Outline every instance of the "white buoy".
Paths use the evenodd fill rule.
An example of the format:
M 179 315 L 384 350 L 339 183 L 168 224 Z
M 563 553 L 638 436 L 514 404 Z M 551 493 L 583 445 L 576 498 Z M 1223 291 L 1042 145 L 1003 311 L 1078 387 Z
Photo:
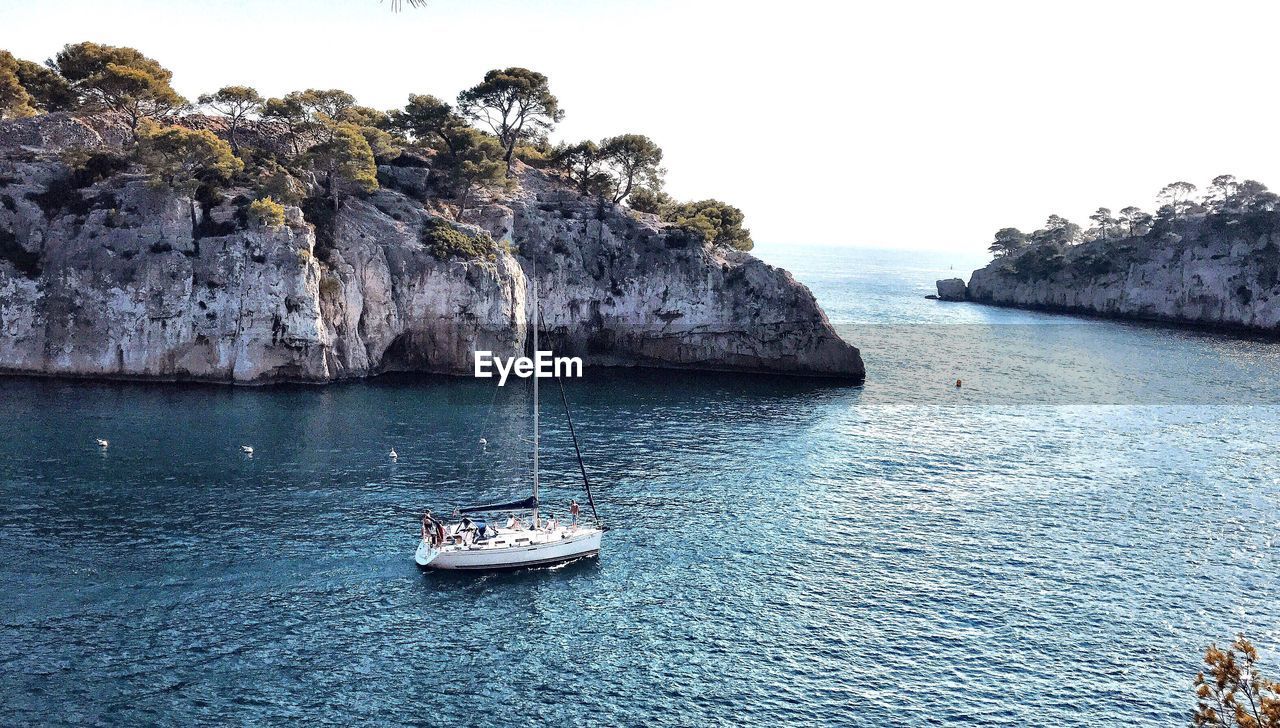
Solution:
M 246 445 L 241 445 L 240 450 L 247 455 L 252 456 L 254 452 L 253 447 Z
M 96 438 L 96 442 L 99 447 L 105 449 L 109 446 L 109 441 L 101 438 Z
M 396 460 L 398 459 L 398 455 L 395 449 L 394 448 L 389 451 L 389 456 L 391 460 Z

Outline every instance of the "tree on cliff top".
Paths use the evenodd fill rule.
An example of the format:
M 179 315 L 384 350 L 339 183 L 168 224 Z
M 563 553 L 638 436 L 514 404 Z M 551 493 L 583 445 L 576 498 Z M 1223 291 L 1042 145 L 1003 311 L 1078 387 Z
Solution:
M 264 103 L 262 113 L 263 118 L 283 123 L 295 156 L 301 155 L 300 136 L 306 129 L 307 120 L 305 110 L 296 98 L 268 98 Z
M 752 250 L 753 244 L 749 230 L 742 227 L 744 216 L 741 210 L 718 200 L 709 199 L 700 201 L 674 204 L 662 211 L 662 218 L 674 226 L 695 233 L 705 241 L 714 245 L 724 246 L 744 251 Z
M 472 127 L 445 102 L 433 96 L 412 94 L 404 110 L 392 112 L 390 119 L 393 126 L 422 146 L 431 149 L 436 155 L 431 169 L 433 178 L 440 179 L 458 195 L 455 219 L 462 220 L 471 195 L 478 189 L 499 187 L 505 184 L 506 165 L 503 157 L 505 150 L 495 138 Z
M 1150 226 L 1152 222 L 1152 218 L 1150 214 L 1146 213 L 1136 206 L 1128 206 L 1119 210 L 1119 220 L 1126 226 L 1128 237 L 1135 237 L 1142 230 Z
M 626 201 L 629 207 L 638 212 L 653 214 L 660 214 L 663 209 L 673 203 L 672 199 L 666 192 L 646 187 L 641 187 L 633 191 L 628 197 Z
M 1258 654 L 1256 648 L 1241 635 L 1227 650 L 1212 645 L 1206 650 L 1203 669 L 1197 676 L 1194 684 L 1197 697 L 1197 705 L 1192 718 L 1192 725 L 1198 728 L 1280 728 L 1280 683 L 1265 679 L 1257 668 Z
M 1106 240 L 1110 238 L 1112 230 L 1119 224 L 1117 219 L 1113 215 L 1110 208 L 1101 207 L 1088 218 L 1096 223 L 1096 227 L 1097 237 Z
M 324 173 L 324 187 L 336 210 L 340 203 L 342 182 L 350 183 L 363 192 L 372 192 L 378 188 L 376 162 L 371 148 L 358 127 L 345 121 L 333 126 L 331 138 L 310 149 L 307 155 L 316 171 Z
M 1262 183 L 1255 180 L 1246 179 L 1240 182 L 1236 191 L 1235 202 L 1238 209 L 1245 212 L 1263 212 L 1275 210 L 1280 199 Z
M 391 115 L 387 112 L 360 105 L 352 105 L 339 112 L 338 121 L 350 123 L 358 127 L 373 151 L 376 159 L 393 159 L 402 152 L 402 146 L 405 140 L 402 133 L 394 124 Z
M 1157 198 L 1168 203 L 1170 215 L 1175 219 L 1185 214 L 1190 201 L 1188 197 L 1198 189 L 1195 185 L 1184 181 L 1180 181 L 1167 184 L 1160 192 Z
M 1008 256 L 1025 247 L 1029 237 L 1016 228 L 1006 226 L 995 233 L 994 241 L 987 249 L 997 256 Z
M 465 130 L 469 128 L 465 120 L 453 110 L 450 104 L 430 95 L 411 94 L 404 109 L 391 112 L 389 120 L 392 126 L 421 145 L 433 149 L 438 154 L 454 155 L 457 145 L 465 142 Z
M 505 149 L 504 159 L 509 172 L 516 143 L 550 131 L 564 116 L 557 99 L 550 91 L 547 76 L 524 68 L 512 67 L 488 71 L 481 83 L 460 93 L 458 99 L 459 112 L 465 117 L 489 127 Z
M 193 195 L 201 183 L 210 179 L 227 180 L 243 169 L 243 162 L 234 155 L 229 145 L 209 130 L 192 130 L 176 126 L 162 127 L 146 121 L 139 130 L 138 160 L 151 176 L 153 185 L 166 186 L 189 196 Z
M 1031 235 L 1031 242 L 1035 244 L 1046 244 L 1069 245 L 1074 244 L 1080 240 L 1081 230 L 1080 226 L 1059 215 L 1053 214 L 1048 217 L 1044 228 L 1034 231 Z
M 613 197 L 613 203 L 620 203 L 630 195 L 635 185 L 640 184 L 649 189 L 656 190 L 661 188 L 663 171 L 660 166 L 664 155 L 661 148 L 648 137 L 640 134 L 623 134 L 605 139 L 601 145 L 601 152 L 604 158 L 613 169 L 617 180 L 617 187 Z
M 40 110 L 46 112 L 72 111 L 76 109 L 78 101 L 76 93 L 69 82 L 54 70 L 37 63 L 19 59 L 18 78 L 33 99 L 33 104 Z
M 7 51 L 0 50 L 0 120 L 12 118 L 20 118 L 34 115 L 37 111 L 32 105 L 32 98 L 20 81 L 18 75 L 19 64 L 17 59 Z
M 1214 177 L 1207 192 L 1205 202 L 1207 207 L 1216 212 L 1223 212 L 1231 209 L 1234 197 L 1239 186 L 1234 176 L 1227 174 Z
M 169 85 L 173 74 L 155 61 L 133 48 L 102 45 L 90 42 L 66 45 L 50 63 L 71 85 L 78 94 L 82 105 L 95 106 L 123 113 L 128 117 L 134 137 L 138 138 L 139 122 L 144 119 L 160 119 L 186 107 L 186 100 Z
M 356 99 L 349 93 L 339 89 L 307 89 L 307 90 L 288 94 L 285 98 L 296 100 L 306 112 L 312 121 L 323 121 L 338 122 L 344 111 L 356 106 Z
M 253 87 L 232 85 L 226 86 L 211 94 L 203 94 L 199 97 L 198 102 L 229 118 L 228 136 L 233 151 L 238 153 L 239 149 L 236 137 L 236 133 L 244 119 L 261 111 L 264 103 L 262 96 Z
M 601 170 L 606 159 L 602 149 L 594 142 L 588 140 L 573 144 L 562 144 L 554 149 L 551 158 L 553 163 L 562 169 L 577 187 L 580 193 L 603 196 L 610 193 L 615 185 L 612 177 Z
M 478 189 L 501 187 L 506 181 L 506 166 L 503 160 L 503 148 L 494 137 L 469 127 L 462 130 L 455 143 L 455 148 L 451 156 L 444 159 L 443 171 L 452 187 L 458 191 L 458 206 L 455 219 L 461 221 L 472 193 Z

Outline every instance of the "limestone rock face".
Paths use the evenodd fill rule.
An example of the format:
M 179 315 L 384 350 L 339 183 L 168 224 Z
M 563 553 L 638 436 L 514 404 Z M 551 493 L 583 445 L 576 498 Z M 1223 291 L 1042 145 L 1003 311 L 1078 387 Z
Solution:
M 937 296 L 939 300 L 952 301 L 962 301 L 966 299 L 967 289 L 965 282 L 959 278 L 952 278 L 936 281 Z
M 973 273 L 968 284 L 968 300 L 1002 305 L 1062 310 L 1119 317 L 1235 327 L 1272 331 L 1280 330 L 1280 239 L 1277 234 L 1191 224 L 1185 234 L 1150 240 L 1142 238 L 1094 242 L 1068 248 L 1044 263 L 1023 258 L 1032 250 L 1010 258 L 1000 258 Z
M 390 184 L 369 197 L 350 197 L 322 220 L 291 206 L 281 229 L 251 228 L 244 213 L 252 192 L 226 189 L 219 200 L 196 201 L 152 186 L 139 174 L 117 173 L 82 187 L 72 186 L 60 153 L 69 148 L 112 149 L 128 137 L 116 121 L 49 115 L 0 125 L 0 371 L 31 373 L 243 382 L 328 381 L 392 371 L 471 372 L 474 349 L 515 355 L 525 346 L 531 278 L 538 281 L 544 330 L 557 354 L 580 354 L 588 365 L 654 366 L 823 375 L 859 380 L 864 372 L 858 350 L 838 338 L 808 290 L 786 273 L 743 253 L 709 247 L 648 217 L 577 195 L 550 176 L 521 166 L 515 191 L 469 210 L 461 230 L 488 232 L 500 244 L 492 256 L 441 259 L 423 238 L 424 227 L 440 218 L 419 198 L 428 193 L 424 166 L 381 167 Z

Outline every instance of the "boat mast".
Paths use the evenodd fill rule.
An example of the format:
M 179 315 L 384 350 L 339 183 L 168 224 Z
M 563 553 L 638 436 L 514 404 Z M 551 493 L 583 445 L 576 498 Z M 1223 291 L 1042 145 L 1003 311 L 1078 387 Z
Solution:
M 533 524 L 537 527 L 539 515 L 539 382 L 536 364 L 538 353 L 538 323 L 539 319 L 538 304 L 538 289 L 536 277 L 532 280 L 533 305 L 532 309 L 533 327 L 533 354 L 535 365 L 533 380 L 533 483 L 532 494 L 534 502 L 533 513 Z

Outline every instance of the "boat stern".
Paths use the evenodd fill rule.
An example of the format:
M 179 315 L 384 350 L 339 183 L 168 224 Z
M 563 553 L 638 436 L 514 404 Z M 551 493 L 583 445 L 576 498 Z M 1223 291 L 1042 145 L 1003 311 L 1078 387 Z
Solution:
M 416 564 L 420 567 L 429 567 L 434 560 L 439 556 L 440 551 L 432 546 L 426 539 L 422 539 L 415 553 L 414 559 Z

